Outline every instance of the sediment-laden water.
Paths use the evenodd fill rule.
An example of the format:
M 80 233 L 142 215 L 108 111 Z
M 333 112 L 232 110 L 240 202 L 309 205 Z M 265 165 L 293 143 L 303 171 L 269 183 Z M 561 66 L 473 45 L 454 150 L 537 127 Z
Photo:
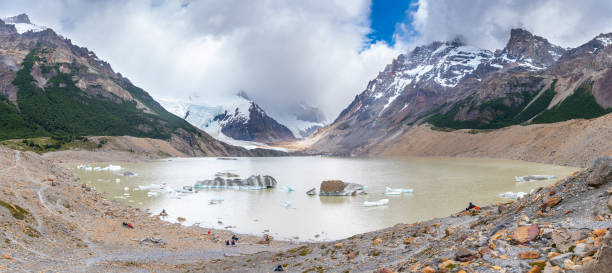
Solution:
M 237 158 L 233 160 L 222 160 L 215 158 L 175 158 L 143 163 L 113 163 L 121 166 L 121 170 L 104 164 L 91 164 L 92 169 L 69 166 L 82 181 L 101 192 L 106 192 L 108 198 L 158 213 L 164 208 L 169 214 L 168 221 L 176 221 L 179 216 L 188 219 L 183 223 L 189 225 L 199 223 L 201 227 L 220 228 L 230 228 L 238 233 L 261 234 L 267 231 L 275 237 L 284 239 L 297 238 L 301 240 L 333 240 L 398 224 L 446 216 L 463 209 L 472 201 L 478 206 L 507 200 L 496 195 L 507 192 L 526 192 L 555 180 L 516 183 L 515 176 L 550 174 L 562 178 L 573 172 L 575 168 L 508 160 L 487 159 L 431 158 L 387 158 L 383 159 L 318 157 L 277 157 L 273 158 Z M 257 190 L 207 189 L 191 193 L 181 193 L 182 186 L 193 186 L 198 180 L 211 179 L 218 172 L 233 172 L 245 178 L 253 174 L 271 175 L 279 182 L 275 189 Z M 366 186 L 367 195 L 340 197 L 307 196 L 305 192 L 314 187 L 318 189 L 321 180 L 339 179 L 348 182 L 358 183 Z M 385 187 L 414 189 L 413 193 L 396 196 L 384 195 Z M 388 205 L 377 207 L 363 207 L 363 201 L 375 201 L 389 198 Z M 124 172 L 133 172 L 136 176 L 123 176 Z M 95 166 L 107 168 L 95 171 Z

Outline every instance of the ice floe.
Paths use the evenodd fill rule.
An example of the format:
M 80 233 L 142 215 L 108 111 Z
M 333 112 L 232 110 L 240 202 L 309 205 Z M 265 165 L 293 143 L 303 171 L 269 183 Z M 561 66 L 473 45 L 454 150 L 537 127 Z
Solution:
M 376 206 L 380 206 L 387 205 L 389 203 L 389 199 L 380 199 L 382 200 L 374 201 L 367 201 L 363 202 L 363 206 L 368 207 Z
M 386 187 L 385 190 L 385 195 L 400 195 L 403 193 L 412 193 L 413 191 L 413 189 L 404 189 L 400 188 L 396 189 L 393 189 L 389 187 Z
M 523 197 L 528 194 L 524 192 L 515 192 L 517 193 L 511 192 L 505 192 L 507 193 L 498 194 L 497 196 L 504 198 L 514 199 L 523 198 Z
M 515 181 L 518 182 L 525 182 L 541 180 L 552 180 L 558 178 L 554 175 L 529 175 L 527 176 L 515 176 Z

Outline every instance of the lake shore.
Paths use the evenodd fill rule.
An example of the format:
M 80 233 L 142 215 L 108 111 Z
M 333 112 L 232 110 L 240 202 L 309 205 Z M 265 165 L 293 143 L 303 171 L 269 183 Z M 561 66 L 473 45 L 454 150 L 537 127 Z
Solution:
M 599 261 L 595 253 L 609 244 L 612 221 L 606 206 L 609 197 L 607 181 L 597 188 L 588 186 L 587 182 L 596 174 L 593 170 L 584 170 L 548 187 L 542 188 L 518 201 L 488 206 L 474 213 L 459 213 L 448 217 L 410 224 L 401 224 L 382 230 L 360 234 L 338 241 L 319 243 L 295 243 L 274 241 L 271 246 L 256 244 L 262 237 L 242 236 L 238 247 L 226 247 L 223 242 L 232 235 L 229 231 L 213 230 L 210 236 L 207 229 L 168 223 L 151 214 L 106 200 L 101 194 L 81 185 L 69 171 L 33 153 L 23 153 L 0 147 L 0 161 L 5 168 L 0 171 L 1 178 L 9 183 L 1 184 L 0 199 L 5 205 L 0 216 L 6 228 L 2 233 L 3 258 L 0 262 L 0 269 L 12 271 L 38 271 L 50 268 L 66 272 L 96 271 L 143 272 L 205 271 L 210 272 L 270 272 L 277 264 L 284 264 L 289 272 L 370 272 L 384 268 L 397 272 L 467 271 L 490 272 L 523 272 L 540 265 L 530 265 L 542 260 L 546 268 L 570 272 L 591 266 L 597 268 Z M 551 246 L 559 233 L 585 231 L 564 243 L 585 249 L 583 253 L 571 253 L 557 242 L 556 248 Z M 518 229 L 535 224 L 539 235 L 523 243 L 515 241 L 524 239 Z M 528 251 L 534 251 L 528 260 L 519 258 Z M 134 225 L 134 229 L 123 227 L 121 222 L 129 222 Z M 556 254 L 569 259 L 557 261 Z M 158 239 L 166 243 L 160 246 Z

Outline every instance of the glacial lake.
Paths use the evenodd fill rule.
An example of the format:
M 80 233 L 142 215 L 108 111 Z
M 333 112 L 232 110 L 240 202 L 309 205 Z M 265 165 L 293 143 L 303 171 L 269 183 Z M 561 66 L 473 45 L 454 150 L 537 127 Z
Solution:
M 348 158 L 326 157 L 272 157 L 268 158 L 234 158 L 237 160 L 224 160 L 216 158 L 173 158 L 141 163 L 110 163 L 121 166 L 121 170 L 86 170 L 75 165 L 68 166 L 82 182 L 105 194 L 106 198 L 144 209 L 149 209 L 154 215 L 165 209 L 168 213 L 167 221 L 176 222 L 178 216 L 186 218 L 185 225 L 198 224 L 202 227 L 221 229 L 228 228 L 238 233 L 261 235 L 266 231 L 275 238 L 308 241 L 335 240 L 361 233 L 392 226 L 398 223 L 406 223 L 446 216 L 464 209 L 470 201 L 480 206 L 511 200 L 496 195 L 507 192 L 526 192 L 553 182 L 558 179 L 517 183 L 514 177 L 538 174 L 549 174 L 562 178 L 574 172 L 576 168 L 509 160 L 453 158 Z M 193 193 L 176 193 L 185 186 L 193 186 L 198 180 L 213 179 L 216 172 L 233 172 L 245 178 L 253 174 L 271 175 L 279 182 L 276 188 L 263 190 L 200 189 Z M 362 184 L 366 186 L 367 195 L 335 197 L 307 196 L 306 192 L 315 186 L 318 192 L 321 181 L 333 179 Z M 385 196 L 385 187 L 414 189 L 413 193 L 396 196 Z M 382 199 L 389 199 L 388 205 L 377 207 L 363 207 L 363 201 L 376 201 Z M 92 167 L 107 167 L 109 163 L 88 165 Z M 123 176 L 125 171 L 134 172 L 136 176 Z M 211 203 L 210 199 L 224 198 L 222 202 Z M 166 185 L 165 190 L 155 190 L 162 184 Z M 284 206 L 286 202 L 292 203 L 289 207 Z M 289 186 L 295 191 L 286 191 Z

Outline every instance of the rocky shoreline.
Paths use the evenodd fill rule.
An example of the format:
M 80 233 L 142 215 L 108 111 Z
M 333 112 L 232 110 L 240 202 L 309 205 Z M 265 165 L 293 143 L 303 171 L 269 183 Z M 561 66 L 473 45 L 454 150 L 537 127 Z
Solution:
M 232 236 L 231 231 L 205 229 L 195 226 L 188 227 L 163 221 L 157 214 L 128 207 L 105 199 L 103 195 L 78 183 L 70 172 L 33 153 L 24 153 L 0 147 L 0 178 L 6 183 L 0 183 L 0 219 L 5 229 L 0 233 L 3 257 L 0 261 L 0 271 L 39 271 L 51 268 L 65 272 L 270 272 L 278 265 L 283 265 L 288 272 L 577 272 L 605 272 L 610 268 L 612 239 L 609 229 L 612 225 L 609 204 L 612 192 L 612 160 L 608 158 L 597 160 L 594 165 L 548 187 L 540 188 L 518 200 L 484 207 L 477 211 L 463 211 L 449 217 L 409 224 L 399 224 L 386 229 L 357 235 L 338 241 L 318 243 L 298 243 L 273 241 L 270 245 L 261 243 L 261 237 L 242 235 L 237 247 L 227 247 L 223 242 Z M 132 224 L 133 229 L 122 226 L 123 221 Z

